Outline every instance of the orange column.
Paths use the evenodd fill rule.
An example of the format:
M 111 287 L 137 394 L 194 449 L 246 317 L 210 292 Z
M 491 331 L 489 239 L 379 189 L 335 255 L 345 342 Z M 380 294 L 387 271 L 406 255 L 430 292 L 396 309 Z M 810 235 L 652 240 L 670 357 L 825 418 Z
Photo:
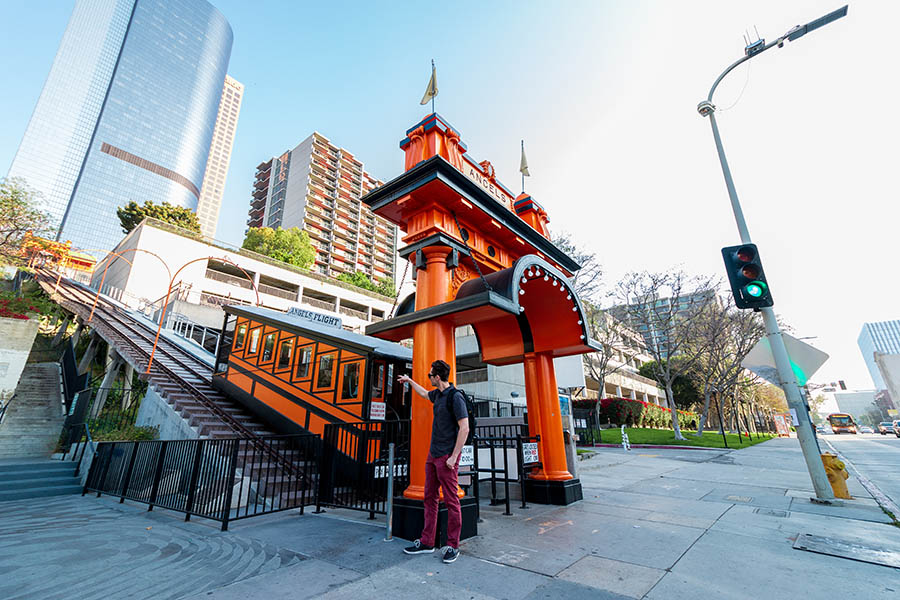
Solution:
M 542 469 L 532 474 L 532 478 L 536 479 L 562 481 L 572 479 L 572 475 L 568 472 L 562 426 L 558 390 L 552 358 L 548 353 L 530 353 L 525 356 L 525 371 L 526 397 L 528 405 L 530 434 L 534 435 L 531 421 L 539 422 L 541 439 L 539 445 L 539 451 Z
M 430 384 L 427 375 L 434 360 L 443 360 L 451 366 L 450 381 L 455 381 L 455 329 L 452 324 L 441 320 L 433 320 L 415 325 L 413 337 L 413 379 L 427 388 Z M 410 483 L 403 496 L 414 499 L 424 499 L 424 467 L 429 449 L 432 423 L 432 406 L 428 399 L 413 393 L 411 411 L 410 472 Z M 430 247 L 422 250 L 426 260 L 426 269 L 418 272 L 416 287 L 416 311 L 446 302 L 449 298 L 452 270 L 447 268 L 447 258 L 451 250 L 445 247 Z

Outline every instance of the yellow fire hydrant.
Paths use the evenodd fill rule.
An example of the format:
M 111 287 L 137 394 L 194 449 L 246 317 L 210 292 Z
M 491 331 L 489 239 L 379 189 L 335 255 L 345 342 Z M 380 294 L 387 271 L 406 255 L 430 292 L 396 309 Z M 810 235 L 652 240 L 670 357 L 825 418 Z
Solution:
M 821 457 L 827 476 L 836 498 L 847 499 L 852 499 L 847 487 L 846 481 L 849 477 L 845 464 L 834 454 L 828 453 L 822 453 Z

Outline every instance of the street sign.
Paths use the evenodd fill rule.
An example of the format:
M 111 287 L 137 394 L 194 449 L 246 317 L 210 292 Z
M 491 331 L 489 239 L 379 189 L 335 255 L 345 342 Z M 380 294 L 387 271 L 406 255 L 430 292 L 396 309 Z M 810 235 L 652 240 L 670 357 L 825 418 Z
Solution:
M 798 339 L 783 333 L 782 335 L 798 385 L 802 386 L 806 384 L 812 376 L 825 362 L 829 357 L 829 355 Z M 744 367 L 774 385 L 780 385 L 774 358 L 767 337 L 763 337 L 751 350 L 740 364 Z

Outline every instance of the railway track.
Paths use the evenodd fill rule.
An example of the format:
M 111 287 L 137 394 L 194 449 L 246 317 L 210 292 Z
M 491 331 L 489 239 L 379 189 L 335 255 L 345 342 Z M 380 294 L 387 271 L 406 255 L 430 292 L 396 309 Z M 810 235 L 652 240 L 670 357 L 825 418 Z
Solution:
M 176 344 L 160 336 L 150 373 L 146 373 L 156 331 L 132 316 L 123 308 L 107 300 L 101 294 L 90 325 L 120 353 L 179 414 L 204 437 L 214 438 L 236 437 L 257 438 L 276 434 L 257 419 L 242 406 L 215 389 L 211 384 L 212 369 L 204 362 Z M 37 274 L 38 281 L 47 293 L 65 309 L 87 321 L 96 294 L 64 278 L 56 289 L 56 278 L 44 270 Z

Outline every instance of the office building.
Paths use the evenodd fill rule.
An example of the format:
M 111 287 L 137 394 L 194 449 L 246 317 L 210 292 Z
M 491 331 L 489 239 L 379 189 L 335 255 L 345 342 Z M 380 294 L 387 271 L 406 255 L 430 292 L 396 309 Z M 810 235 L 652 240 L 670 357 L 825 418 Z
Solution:
M 228 171 L 235 133 L 239 116 L 244 88 L 242 84 L 226 74 L 220 102 L 199 200 L 196 211 L 203 235 L 211 238 L 215 237 L 218 219 Z
M 608 313 L 642 335 L 646 344 L 645 349 L 649 349 L 651 354 L 657 354 L 651 349 L 657 349 L 661 358 L 667 358 L 670 348 L 668 332 L 680 318 L 689 318 L 715 301 L 722 306 L 722 301 L 712 289 L 679 296 L 677 299 L 655 297 L 625 305 L 612 306 Z
M 205 0 L 77 0 L 53 63 L 8 175 L 21 178 L 43 195 L 59 240 L 72 240 L 74 248 L 110 250 L 123 236 L 115 210 L 131 201 L 166 202 L 195 210 L 198 203 L 232 45 L 232 30 L 224 16 Z
M 858 344 L 876 389 L 881 390 L 887 389 L 886 378 L 879 367 L 876 360 L 876 354 L 893 355 L 900 355 L 900 320 L 864 323 L 858 339 Z
M 316 131 L 294 148 L 257 166 L 247 227 L 297 228 L 307 231 L 316 250 L 315 271 L 334 278 L 343 273 L 363 272 L 374 281 L 385 278 L 394 283 L 396 266 L 395 259 L 398 233 L 396 226 L 372 212 L 358 201 L 361 197 L 382 183 L 366 172 L 363 164 L 347 150 L 334 145 Z

